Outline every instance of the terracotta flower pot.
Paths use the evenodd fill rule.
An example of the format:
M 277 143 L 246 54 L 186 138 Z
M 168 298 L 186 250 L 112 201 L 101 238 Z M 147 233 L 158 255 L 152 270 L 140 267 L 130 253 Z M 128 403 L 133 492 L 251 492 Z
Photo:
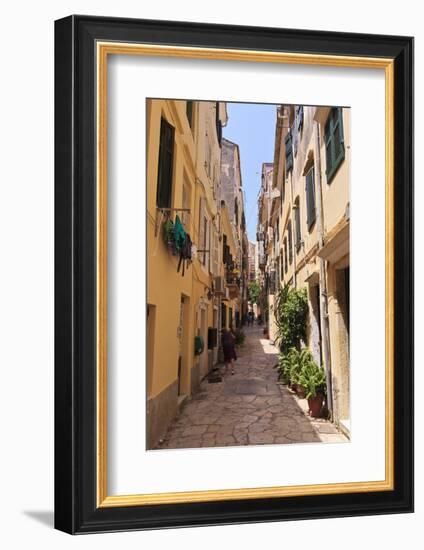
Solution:
M 315 417 L 315 418 L 320 416 L 323 404 L 324 396 L 322 393 L 318 393 L 315 397 L 312 397 L 308 399 L 309 412 L 311 417 Z

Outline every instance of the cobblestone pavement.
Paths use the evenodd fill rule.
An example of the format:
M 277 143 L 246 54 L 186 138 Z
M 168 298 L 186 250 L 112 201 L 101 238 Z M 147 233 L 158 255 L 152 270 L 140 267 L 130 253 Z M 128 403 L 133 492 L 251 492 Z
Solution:
M 273 367 L 277 361 L 277 350 L 267 339 L 262 338 L 262 330 L 257 327 L 245 328 L 246 338 L 244 345 L 237 348 L 238 358 L 235 364 L 235 374 L 224 374 L 225 367 L 221 366 L 222 382 L 210 383 L 206 379 L 202 381 L 200 389 L 185 405 L 168 430 L 166 435 L 157 448 L 180 448 L 213 447 L 244 445 L 326 442 L 347 442 L 347 438 L 339 432 L 334 425 L 323 419 L 313 419 L 308 416 L 306 400 L 299 400 L 287 387 L 277 383 L 277 372 Z

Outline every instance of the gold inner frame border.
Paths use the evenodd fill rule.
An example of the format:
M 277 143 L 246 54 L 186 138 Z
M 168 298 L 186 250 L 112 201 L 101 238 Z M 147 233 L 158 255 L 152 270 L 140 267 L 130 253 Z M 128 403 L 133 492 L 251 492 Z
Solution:
M 96 184 L 97 192 L 97 248 L 96 261 L 97 283 L 97 333 L 96 340 L 97 420 L 96 424 L 97 464 L 97 507 L 114 507 L 252 499 L 383 491 L 394 490 L 394 193 L 394 60 L 390 58 L 363 57 L 209 48 L 98 41 L 96 45 L 97 80 L 96 98 L 97 104 L 97 158 L 96 162 L 97 170 Z M 107 63 L 109 55 L 127 55 L 205 59 L 341 67 L 383 69 L 385 73 L 385 265 L 386 269 L 385 284 L 385 480 L 373 481 L 234 489 L 121 495 L 111 496 L 107 495 Z

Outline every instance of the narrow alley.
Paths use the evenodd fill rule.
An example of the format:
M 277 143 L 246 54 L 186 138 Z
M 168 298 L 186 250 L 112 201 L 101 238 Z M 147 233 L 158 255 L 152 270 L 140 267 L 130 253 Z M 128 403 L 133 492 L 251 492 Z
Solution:
M 246 338 L 244 344 L 237 348 L 238 359 L 235 364 L 235 374 L 224 374 L 225 366 L 220 366 L 223 382 L 211 383 L 206 379 L 202 381 L 200 389 L 183 407 L 182 411 L 171 424 L 164 438 L 157 445 L 156 449 L 179 448 L 216 447 L 240 445 L 277 444 L 323 442 L 347 442 L 347 438 L 339 432 L 333 424 L 322 418 L 310 418 L 307 409 L 307 401 L 298 398 L 285 386 L 277 382 L 277 372 L 273 367 L 277 361 L 278 350 L 268 339 L 262 338 L 262 327 L 245 328 Z

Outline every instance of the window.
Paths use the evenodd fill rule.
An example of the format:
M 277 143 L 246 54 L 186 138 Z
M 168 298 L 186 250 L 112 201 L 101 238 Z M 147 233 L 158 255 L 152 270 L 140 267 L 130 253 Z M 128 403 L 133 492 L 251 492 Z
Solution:
M 227 310 L 226 305 L 225 303 L 221 303 L 221 329 L 226 328 L 227 322 Z
M 316 219 L 315 198 L 314 170 L 313 166 L 309 171 L 306 176 L 306 196 L 307 218 L 307 222 L 308 230 L 310 231 Z
M 296 113 L 295 117 L 296 121 L 297 129 L 300 133 L 303 123 L 303 119 L 304 113 L 303 106 L 296 106 Z
M 332 108 L 325 127 L 325 134 L 326 166 L 327 183 L 330 183 L 344 159 L 345 155 L 343 132 L 342 109 L 340 108 Z
M 288 270 L 288 264 L 287 247 L 287 239 L 285 236 L 284 241 L 284 253 L 285 261 L 284 270 L 286 274 Z
M 295 198 L 294 208 L 295 230 L 295 238 L 296 250 L 299 251 L 301 244 L 301 230 L 300 209 L 300 204 L 299 197 Z
M 226 265 L 228 262 L 228 252 L 227 237 L 224 233 L 223 237 L 223 241 L 222 253 L 223 263 Z
M 286 173 L 288 173 L 293 167 L 293 154 L 292 139 L 292 135 L 290 130 L 285 137 L 285 145 L 286 167 Z
M 288 235 L 288 248 L 289 262 L 291 266 L 293 259 L 293 247 L 292 234 L 292 230 L 291 219 L 288 223 L 288 229 L 287 227 Z
M 189 124 L 191 129 L 193 129 L 193 101 L 186 101 L 186 113 Z
M 174 128 L 163 118 L 161 119 L 160 138 L 158 168 L 157 191 L 156 203 L 158 208 L 162 208 L 167 209 L 171 208 L 172 191 L 173 169 L 174 143 Z

